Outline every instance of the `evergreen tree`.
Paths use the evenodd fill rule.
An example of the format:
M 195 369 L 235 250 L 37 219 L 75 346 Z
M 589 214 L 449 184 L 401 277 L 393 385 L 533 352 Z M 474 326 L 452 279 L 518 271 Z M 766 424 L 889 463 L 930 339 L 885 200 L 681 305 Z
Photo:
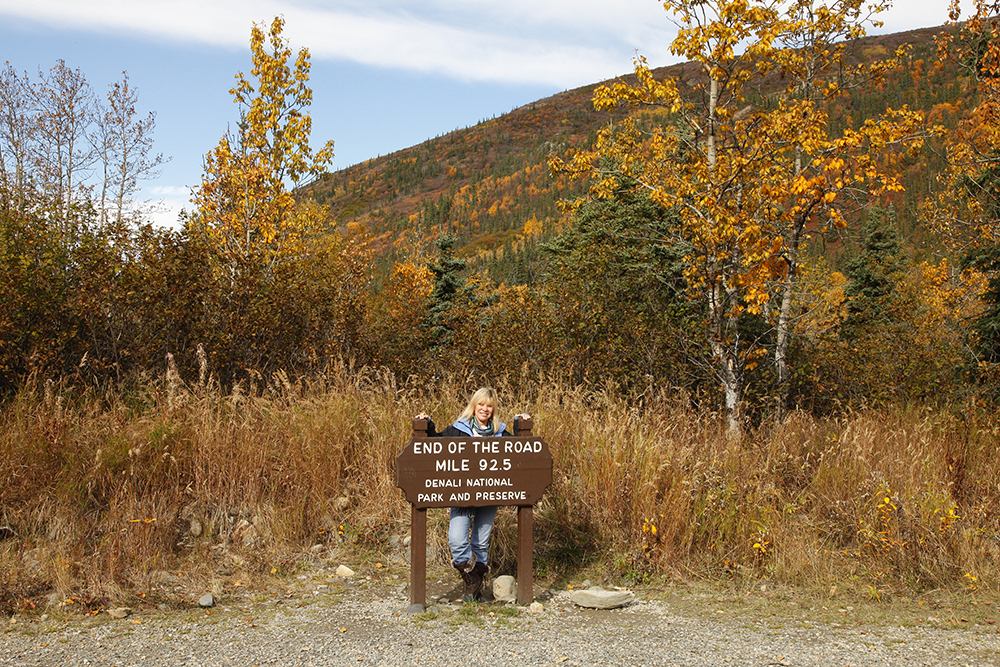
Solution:
M 640 191 L 623 189 L 612 199 L 587 201 L 576 213 L 571 227 L 540 247 L 549 260 L 542 287 L 555 321 L 554 335 L 559 339 L 566 362 L 576 371 L 628 381 L 649 376 L 687 387 L 695 381 L 689 375 L 695 367 L 689 360 L 705 354 L 696 344 L 697 305 L 690 300 L 683 274 L 684 246 L 674 242 L 676 217 Z
M 451 234 L 440 237 L 436 243 L 438 254 L 437 260 L 428 266 L 434 277 L 434 284 L 426 325 L 430 332 L 431 348 L 436 350 L 446 346 L 452 341 L 455 327 L 455 306 L 468 291 L 462 273 L 466 267 L 466 262 L 454 256 L 455 237 Z
M 892 321 L 891 304 L 904 269 L 894 211 L 890 209 L 875 208 L 869 214 L 861 228 L 861 247 L 859 253 L 848 261 L 845 273 L 849 281 L 844 291 L 847 297 L 847 316 L 841 328 L 842 335 L 849 339 L 855 338 L 864 330 Z
M 983 240 L 966 252 L 966 262 L 984 273 L 988 280 L 987 288 L 983 296 L 986 308 L 982 315 L 972 324 L 977 337 L 975 348 L 980 360 L 992 363 L 1000 363 L 1000 244 L 984 239 L 996 239 L 996 232 L 990 234 L 983 234 Z M 994 152 L 991 156 L 993 163 L 974 178 L 967 178 L 967 187 L 981 193 L 984 205 L 982 215 L 991 227 L 996 228 L 1000 219 L 1000 168 L 997 164 L 1000 159 L 1000 155 Z
M 986 291 L 983 298 L 986 303 L 986 310 L 978 320 L 973 325 L 978 337 L 976 348 L 981 360 L 993 363 L 1000 363 L 1000 246 L 996 245 L 982 250 L 972 258 L 972 264 L 985 273 L 989 277 Z

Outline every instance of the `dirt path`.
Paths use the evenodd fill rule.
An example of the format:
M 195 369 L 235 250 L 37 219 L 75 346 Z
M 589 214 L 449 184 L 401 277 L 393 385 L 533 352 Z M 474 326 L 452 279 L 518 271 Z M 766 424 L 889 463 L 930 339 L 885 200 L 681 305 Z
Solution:
M 571 605 L 567 594 L 541 592 L 545 608 L 539 613 L 501 604 L 465 605 L 438 603 L 423 615 L 411 616 L 404 612 L 407 600 L 399 581 L 338 583 L 328 579 L 324 585 L 311 578 L 293 594 L 257 602 L 242 600 L 210 610 L 138 610 L 127 619 L 65 617 L 54 619 L 22 619 L 0 631 L 0 665 L 476 665 L 817 665 L 829 666 L 902 665 L 1000 665 L 1000 635 L 995 624 L 973 622 L 962 628 L 888 625 L 854 625 L 849 628 L 830 620 L 809 620 L 809 613 L 797 618 L 730 612 L 687 599 L 641 600 L 626 609 L 611 611 L 584 610 Z M 432 600 L 442 596 L 443 585 L 431 586 Z

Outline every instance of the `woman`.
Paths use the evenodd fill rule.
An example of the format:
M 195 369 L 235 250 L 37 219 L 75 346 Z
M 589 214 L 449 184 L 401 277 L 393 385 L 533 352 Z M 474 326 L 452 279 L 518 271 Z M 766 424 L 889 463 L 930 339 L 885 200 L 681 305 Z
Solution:
M 488 571 L 488 554 L 491 533 L 498 507 L 494 506 L 451 508 L 448 539 L 453 565 L 462 577 L 464 584 L 463 600 L 468 602 L 481 600 L 484 579 Z M 491 388 L 483 387 L 473 393 L 466 407 L 452 425 L 440 432 L 436 432 L 433 421 L 429 421 L 427 434 L 431 437 L 479 437 L 512 435 L 496 415 L 497 399 L 496 392 Z M 417 418 L 431 419 L 425 414 L 419 414 Z M 516 416 L 528 418 L 527 413 Z

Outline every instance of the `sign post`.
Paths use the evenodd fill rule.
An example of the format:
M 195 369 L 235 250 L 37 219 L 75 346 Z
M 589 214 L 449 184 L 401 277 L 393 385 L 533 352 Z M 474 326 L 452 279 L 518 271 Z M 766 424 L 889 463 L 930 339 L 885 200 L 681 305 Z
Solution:
M 513 437 L 428 437 L 428 419 L 414 419 L 412 440 L 397 457 L 396 468 L 397 484 L 403 491 L 411 505 L 411 542 L 410 613 L 424 611 L 426 601 L 426 542 L 427 508 L 439 507 L 516 506 L 518 522 L 517 599 L 518 604 L 529 604 L 533 597 L 533 509 L 552 480 L 552 458 L 545 443 L 532 435 L 531 418 L 515 418 Z

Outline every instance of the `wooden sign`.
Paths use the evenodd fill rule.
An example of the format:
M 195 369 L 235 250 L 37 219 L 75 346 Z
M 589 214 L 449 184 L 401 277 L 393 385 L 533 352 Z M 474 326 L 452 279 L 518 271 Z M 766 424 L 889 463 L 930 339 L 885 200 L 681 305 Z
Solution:
M 514 418 L 514 437 L 480 438 L 429 438 L 427 419 L 414 419 L 412 440 L 397 458 L 396 474 L 397 482 L 411 504 L 411 542 L 410 613 L 425 610 L 426 588 L 426 544 L 427 508 L 516 505 L 518 521 L 517 600 L 519 604 L 528 605 L 533 599 L 533 509 L 552 479 L 552 458 L 545 443 L 531 434 L 532 424 L 530 419 Z
M 419 508 L 441 507 L 512 506 L 535 505 L 552 480 L 552 458 L 545 443 L 537 437 L 506 437 L 414 438 L 399 455 L 396 462 L 397 483 L 410 503 Z

